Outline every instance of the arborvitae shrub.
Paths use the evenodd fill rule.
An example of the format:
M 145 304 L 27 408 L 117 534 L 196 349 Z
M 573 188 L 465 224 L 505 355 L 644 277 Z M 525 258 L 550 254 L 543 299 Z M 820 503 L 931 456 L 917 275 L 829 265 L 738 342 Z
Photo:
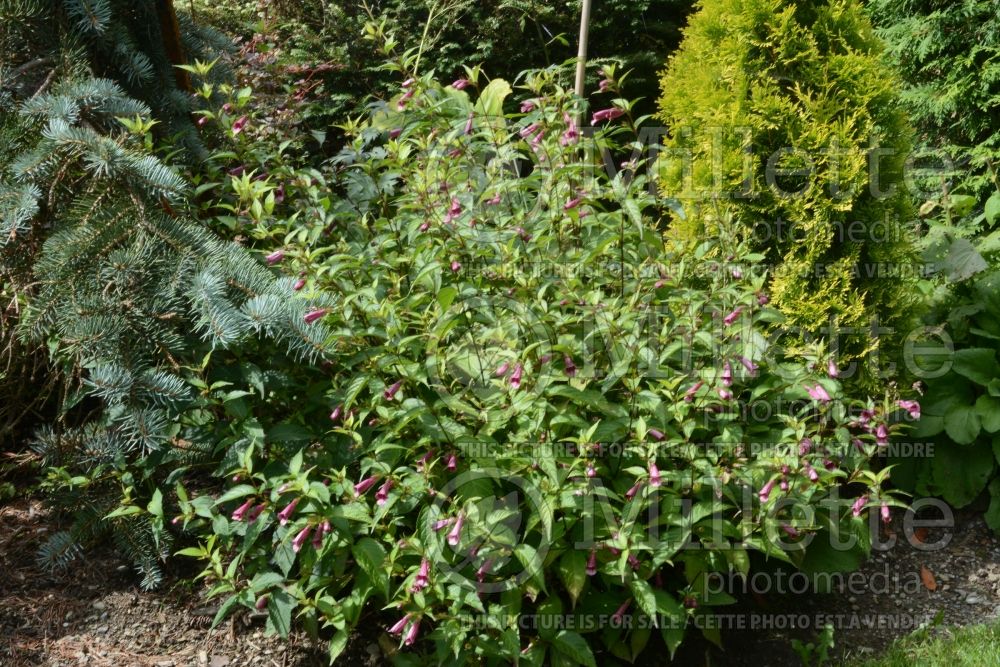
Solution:
M 915 268 L 907 222 L 914 216 L 902 176 L 912 133 L 898 104 L 896 82 L 865 14 L 855 0 L 704 0 L 685 32 L 680 50 L 670 60 L 661 80 L 660 117 L 670 128 L 659 171 L 664 194 L 682 197 L 689 216 L 672 220 L 670 234 L 695 240 L 722 216 L 733 216 L 773 265 L 771 292 L 792 331 L 818 333 L 833 322 L 838 329 L 855 328 L 853 335 L 841 334 L 835 344 L 847 357 L 858 358 L 872 345 L 872 324 L 896 330 L 887 340 L 898 339 L 914 304 L 910 276 Z

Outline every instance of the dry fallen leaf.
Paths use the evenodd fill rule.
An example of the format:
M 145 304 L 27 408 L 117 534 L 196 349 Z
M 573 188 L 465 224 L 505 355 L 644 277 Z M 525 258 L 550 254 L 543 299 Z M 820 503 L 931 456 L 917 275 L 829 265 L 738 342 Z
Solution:
M 930 591 L 935 591 L 937 587 L 937 583 L 933 574 L 927 567 L 922 565 L 920 571 L 921 580 L 925 588 Z
M 928 533 L 928 529 L 924 527 L 920 527 L 915 529 L 913 535 L 915 540 L 920 543 L 925 543 Z

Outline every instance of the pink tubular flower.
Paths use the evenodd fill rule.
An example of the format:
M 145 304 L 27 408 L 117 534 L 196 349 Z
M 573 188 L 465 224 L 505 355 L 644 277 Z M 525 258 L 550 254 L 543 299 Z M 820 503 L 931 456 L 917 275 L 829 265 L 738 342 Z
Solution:
M 802 456 L 809 454 L 812 449 L 813 441 L 809 438 L 804 438 L 799 445 L 799 455 Z
M 360 496 L 364 494 L 374 486 L 380 477 L 374 475 L 362 480 L 354 486 L 355 495 Z
M 578 207 L 581 202 L 583 198 L 577 197 L 567 201 L 564 205 L 564 211 L 568 211 Z
M 856 500 L 853 504 L 851 509 L 853 516 L 858 517 L 866 505 L 868 501 L 868 496 L 862 496 Z
M 592 478 L 596 477 L 597 472 L 593 464 L 588 464 L 586 471 L 586 475 L 588 478 Z
M 463 209 L 461 203 L 459 199 L 453 197 L 451 200 L 449 210 L 448 212 L 453 215 L 457 215 L 461 213 Z
M 820 384 L 816 384 L 814 387 L 804 386 L 808 394 L 813 400 L 817 400 L 824 403 L 829 402 L 831 398 L 825 389 Z
M 634 498 L 634 497 L 642 486 L 642 481 L 638 481 L 625 493 L 625 497 L 630 500 Z
M 733 393 L 729 390 L 724 387 L 720 387 L 718 390 L 718 394 L 722 400 L 729 400 L 733 398 Z
M 461 532 L 464 521 L 464 514 L 459 513 L 453 526 L 447 537 L 448 544 L 452 546 L 456 546 L 459 544 L 461 537 Z
M 577 370 L 572 358 L 568 355 L 564 355 L 564 363 L 566 375 L 569 377 L 575 377 Z
M 328 520 L 324 520 L 321 526 L 321 530 L 323 534 L 330 534 L 333 530 L 332 526 Z
M 456 521 L 452 516 L 451 518 L 447 518 L 436 521 L 432 524 L 432 530 L 437 532 L 450 525 Z
M 389 628 L 388 632 L 393 635 L 400 634 L 406 626 L 413 614 L 406 614 L 406 615 Z
M 278 515 L 279 523 L 281 525 L 286 525 L 294 512 L 300 499 L 295 497 Z
M 237 521 L 242 521 L 244 517 L 247 512 L 254 504 L 254 499 L 248 500 L 234 511 L 231 516 L 232 520 Z
M 478 582 L 483 583 L 493 564 L 493 559 L 487 559 L 477 571 L 476 576 Z
M 623 603 L 616 611 L 612 616 L 612 619 L 620 623 L 625 613 L 629 607 L 632 601 L 631 598 Z
M 661 475 L 659 470 L 655 462 L 650 462 L 648 470 L 649 470 L 649 477 L 650 475 L 649 483 L 651 487 L 655 488 L 660 486 L 662 482 Z
M 891 515 L 889 507 L 886 503 L 883 502 L 880 510 L 881 518 L 882 522 L 888 524 L 891 520 Z
M 285 255 L 283 250 L 279 249 L 267 255 L 265 259 L 268 265 L 273 265 L 282 261 Z
M 464 131 L 464 135 L 469 135 L 473 132 L 473 128 L 474 114 L 470 113 L 467 120 Z
M 463 78 L 459 78 L 452 83 L 452 87 L 458 90 L 462 90 L 466 88 L 470 83 L 469 79 Z
M 339 405 L 331 412 L 329 417 L 331 421 L 338 421 L 341 417 L 343 413 L 343 406 Z
M 528 100 L 521 103 L 520 109 L 521 113 L 529 113 L 535 109 L 536 107 L 533 101 Z
M 505 376 L 508 371 L 510 366 L 509 363 L 505 362 L 498 367 L 495 372 L 495 377 L 501 377 Z
M 292 547 L 294 552 L 299 552 L 309 537 L 312 530 L 312 526 L 306 526 L 293 538 Z
M 740 362 L 746 370 L 752 377 L 756 376 L 758 370 L 758 366 L 745 356 L 740 356 L 739 359 Z
M 412 623 L 404 638 L 404 645 L 408 646 L 412 646 L 415 642 L 419 633 L 420 619 L 416 618 Z
M 603 121 L 610 121 L 618 118 L 624 115 L 624 111 L 616 107 L 611 107 L 611 108 L 600 110 L 594 113 L 591 120 L 591 124 L 595 125 Z
M 409 78 L 402 82 L 401 87 L 404 89 L 409 89 L 415 83 L 415 79 L 413 78 Z
M 305 314 L 303 318 L 306 324 L 311 324 L 318 320 L 323 318 L 327 314 L 328 310 L 324 308 L 320 308 L 311 311 Z
M 249 120 L 247 116 L 242 116 L 233 123 L 232 128 L 232 132 L 234 136 L 240 134 L 245 128 Z
M 541 127 L 538 123 L 532 123 L 519 131 L 519 136 L 522 138 L 526 138 L 530 136 L 535 134 Z
M 251 509 L 247 516 L 247 521 L 252 524 L 260 515 L 266 508 L 266 504 L 262 503 L 263 504 L 258 505 Z
M 375 496 L 377 505 L 384 505 L 387 501 L 389 492 L 394 485 L 393 480 L 387 479 L 379 489 Z
M 696 394 L 700 388 L 704 385 L 704 381 L 698 381 L 697 383 L 687 390 L 684 397 L 684 401 L 689 403 L 692 402 Z
M 731 386 L 733 381 L 732 370 L 730 363 L 727 360 L 724 364 L 723 369 L 721 376 L 721 380 L 724 386 L 729 387 Z
M 649 436 L 658 441 L 662 441 L 665 437 L 663 433 L 657 429 L 653 428 L 649 428 L 647 432 Z
M 781 524 L 780 527 L 788 536 L 794 539 L 799 537 L 800 534 L 799 531 L 792 526 L 788 524 Z
M 738 307 L 723 318 L 723 323 L 727 326 L 732 325 L 739 317 L 743 310 L 742 306 Z
M 839 370 L 835 361 L 832 357 L 828 363 L 827 373 L 830 378 L 837 378 L 839 375 Z
M 455 453 L 450 453 L 446 461 L 446 469 L 449 471 L 455 471 L 457 468 L 457 457 Z
M 596 549 L 592 549 L 589 555 L 586 567 L 586 574 L 589 576 L 595 576 L 597 573 L 597 564 Z
M 414 593 L 418 592 L 427 587 L 429 583 L 430 562 L 427 558 L 422 559 L 420 568 L 415 578 L 410 590 Z
M 599 83 L 599 92 L 603 93 L 607 91 L 611 83 L 610 79 L 602 79 Z
M 510 384 L 512 388 L 516 390 L 520 388 L 521 383 L 522 379 L 523 368 L 521 363 L 516 364 L 513 372 L 510 378 Z
M 225 103 L 222 107 L 222 111 L 225 113 L 229 113 L 231 112 L 233 108 L 231 104 L 229 103 Z
M 312 545 L 315 550 L 319 550 L 322 548 L 324 535 L 325 535 L 323 531 L 318 529 L 313 533 Z
M 921 410 L 919 402 L 914 400 L 901 400 L 897 402 L 898 407 L 907 411 L 911 419 L 916 420 L 920 419 L 921 414 Z
M 775 484 L 775 480 L 771 479 L 761 488 L 758 494 L 759 500 L 763 503 L 768 501 L 771 492 Z
M 461 270 L 462 266 L 462 265 L 459 261 L 455 260 L 451 263 L 450 267 L 452 272 L 456 273 Z
M 879 424 L 875 432 L 877 445 L 882 446 L 887 445 L 889 441 L 889 437 L 888 430 L 885 424 Z
M 637 557 L 633 554 L 628 554 L 627 561 L 630 566 L 631 567 L 636 570 L 641 566 L 641 563 Z
M 819 477 L 817 471 L 811 466 L 807 464 L 805 469 L 807 476 L 810 480 L 814 482 L 818 481 Z
M 402 380 L 398 380 L 384 391 L 383 395 L 386 400 L 393 400 L 393 399 L 401 387 L 402 385 Z

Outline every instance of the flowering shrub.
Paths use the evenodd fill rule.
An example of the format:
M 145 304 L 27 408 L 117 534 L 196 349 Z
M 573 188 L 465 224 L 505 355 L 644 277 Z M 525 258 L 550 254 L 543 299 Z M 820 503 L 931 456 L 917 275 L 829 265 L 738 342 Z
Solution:
M 269 630 L 286 634 L 295 618 L 314 634 L 326 629 L 333 658 L 344 650 L 351 630 L 375 610 L 403 648 L 439 662 L 596 664 L 601 651 L 631 660 L 655 637 L 674 652 L 692 620 L 733 599 L 708 588 L 707 574 L 750 571 L 752 552 L 810 570 L 851 568 L 868 549 L 868 513 L 884 515 L 893 499 L 879 488 L 889 471 L 873 472 L 867 462 L 892 432 L 890 401 L 854 400 L 843 393 L 836 364 L 821 347 L 779 350 L 766 337 L 775 319 L 752 255 L 734 234 L 706 237 L 691 246 L 665 241 L 655 228 L 670 204 L 651 195 L 640 152 L 619 166 L 620 156 L 638 148 L 631 102 L 621 99 L 591 115 L 598 128 L 583 128 L 581 104 L 562 85 L 567 73 L 555 69 L 525 74 L 519 113 L 503 114 L 512 87 L 472 69 L 450 85 L 410 74 L 406 55 L 389 66 L 401 76 L 398 96 L 366 120 L 343 127 L 354 141 L 324 169 L 274 171 L 261 181 L 232 177 L 236 204 L 268 263 L 289 274 L 287 297 L 308 303 L 302 326 L 328 330 L 321 367 L 328 378 L 300 400 L 327 405 L 321 438 L 311 417 L 275 430 L 249 429 L 219 471 L 232 482 L 221 495 L 190 493 L 183 480 L 177 487 L 181 511 L 173 523 L 204 538 L 181 553 L 204 559 L 213 594 L 225 597 L 218 620 L 239 606 L 267 611 Z M 250 402 L 244 417 L 272 404 L 236 381 L 224 389 Z M 615 92 L 619 77 L 609 68 L 601 87 Z M 640 615 L 656 620 L 653 625 L 627 622 Z M 747 413 L 750 405 L 766 406 L 766 415 Z

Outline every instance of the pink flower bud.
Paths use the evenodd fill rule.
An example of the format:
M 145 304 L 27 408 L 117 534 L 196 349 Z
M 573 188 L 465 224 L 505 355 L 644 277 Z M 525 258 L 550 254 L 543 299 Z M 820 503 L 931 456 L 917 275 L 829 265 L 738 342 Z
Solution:
M 461 270 L 462 266 L 461 263 L 456 260 L 452 262 L 450 267 L 451 271 L 456 273 Z
M 231 518 L 235 521 L 242 521 L 244 517 L 247 512 L 252 506 L 254 503 L 254 499 L 248 500 L 242 505 L 235 510 L 232 514 Z
M 883 502 L 880 509 L 881 519 L 884 523 L 888 524 L 891 520 L 891 515 L 889 506 Z
M 723 323 L 727 326 L 731 326 L 739 317 L 743 310 L 742 306 L 738 307 L 723 318 Z
M 662 482 L 661 475 L 659 470 L 655 462 L 650 462 L 649 467 L 649 474 L 650 478 L 649 483 L 651 487 L 655 488 L 660 486 Z
M 595 576 L 597 573 L 597 564 L 596 549 L 592 549 L 589 555 L 586 567 L 586 574 L 589 576 Z
M 294 537 L 292 544 L 293 552 L 299 552 L 306 541 L 307 541 L 312 530 L 311 526 L 306 526 Z
M 732 370 L 730 363 L 727 360 L 724 364 L 723 369 L 721 376 L 721 380 L 724 386 L 729 387 L 731 386 L 733 381 Z
M 343 413 L 343 407 L 339 404 L 330 414 L 330 421 L 338 421 L 341 417 Z
M 856 500 L 853 504 L 851 509 L 853 516 L 858 517 L 866 505 L 868 501 L 867 496 L 862 496 Z
M 508 371 L 510 367 L 509 363 L 505 362 L 498 367 L 495 372 L 495 377 L 500 377 L 505 376 Z
M 510 384 L 513 389 L 519 389 L 521 384 L 523 368 L 521 363 L 517 363 L 512 374 L 510 378 Z
M 804 456 L 810 453 L 812 449 L 813 443 L 810 438 L 804 438 L 799 445 L 799 456 Z
M 529 113 L 535 109 L 536 107 L 533 101 L 529 100 L 521 103 L 520 109 L 521 113 Z
M 269 595 L 263 595 L 258 598 L 255 605 L 255 609 L 258 611 L 263 611 L 267 607 L 269 599 Z
M 388 135 L 390 139 L 396 139 L 400 136 L 402 132 L 402 128 L 395 128 L 390 131 Z
M 449 545 L 456 546 L 459 544 L 461 537 L 461 532 L 464 521 L 464 514 L 459 513 L 453 527 L 447 536 L 447 541 Z
M 300 278 L 293 284 L 293 291 L 300 291 L 306 284 L 306 279 Z
M 767 502 L 775 484 L 775 480 L 773 479 L 767 482 L 760 490 L 758 494 L 759 499 L 761 503 Z
M 827 373 L 830 378 L 837 378 L 839 375 L 839 370 L 834 359 L 832 357 L 828 363 Z
M 566 375 L 569 377 L 575 377 L 577 369 L 571 356 L 565 354 L 564 359 L 564 363 Z
M 430 562 L 427 558 L 422 559 L 420 568 L 411 588 L 411 592 L 416 593 L 427 587 L 429 583 Z
M 269 254 L 264 258 L 269 265 L 273 265 L 283 260 L 285 255 L 283 250 L 279 249 Z
M 354 486 L 355 495 L 360 496 L 364 494 L 376 484 L 379 478 L 373 475 L 362 480 Z
M 805 388 L 808 394 L 813 400 L 817 400 L 824 403 L 829 402 L 831 398 L 824 388 L 819 384 L 817 384 L 813 387 L 806 386 Z
M 467 79 L 463 78 L 459 78 L 452 83 L 452 87 L 458 90 L 462 90 L 466 88 L 471 82 Z
M 418 618 L 414 620 L 406 634 L 404 640 L 404 645 L 408 646 L 412 646 L 415 642 L 419 633 L 420 619 Z
M 406 615 L 389 628 L 388 631 L 391 634 L 400 634 L 406 626 L 411 618 L 412 614 L 406 614 Z
M 629 607 L 632 601 L 631 599 L 628 599 L 615 611 L 612 617 L 616 623 L 620 623 L 622 620 L 625 613 Z
M 384 391 L 383 395 L 386 400 L 393 400 L 393 399 L 401 387 L 402 385 L 402 380 L 399 380 L 389 387 Z
M 642 486 L 642 480 L 634 484 L 625 494 L 626 499 L 630 500 L 634 498 L 634 497 Z
M 699 381 L 694 385 L 688 389 L 684 397 L 684 401 L 689 403 L 692 402 L 696 394 L 700 388 L 704 385 L 704 381 Z
M 377 505 L 384 505 L 387 501 L 389 492 L 394 485 L 393 479 L 387 479 L 379 489 L 375 496 Z
M 304 318 L 303 318 L 306 324 L 311 324 L 322 318 L 326 315 L 328 311 L 324 308 L 320 308 L 311 311 L 305 314 Z
M 783 531 L 790 537 L 794 539 L 799 537 L 800 534 L 799 531 L 790 525 L 786 524 L 781 524 L 780 526 Z
M 658 441 L 664 440 L 665 436 L 660 430 L 653 428 L 649 428 L 647 432 L 649 436 Z
M 456 520 L 452 517 L 435 521 L 432 525 L 432 530 L 437 532 L 450 525 Z
M 290 502 L 278 515 L 280 525 L 286 525 L 295 511 L 300 499 L 296 498 Z
M 758 366 L 745 356 L 740 356 L 739 359 L 740 362 L 746 370 L 752 377 L 755 377 L 758 371 Z

